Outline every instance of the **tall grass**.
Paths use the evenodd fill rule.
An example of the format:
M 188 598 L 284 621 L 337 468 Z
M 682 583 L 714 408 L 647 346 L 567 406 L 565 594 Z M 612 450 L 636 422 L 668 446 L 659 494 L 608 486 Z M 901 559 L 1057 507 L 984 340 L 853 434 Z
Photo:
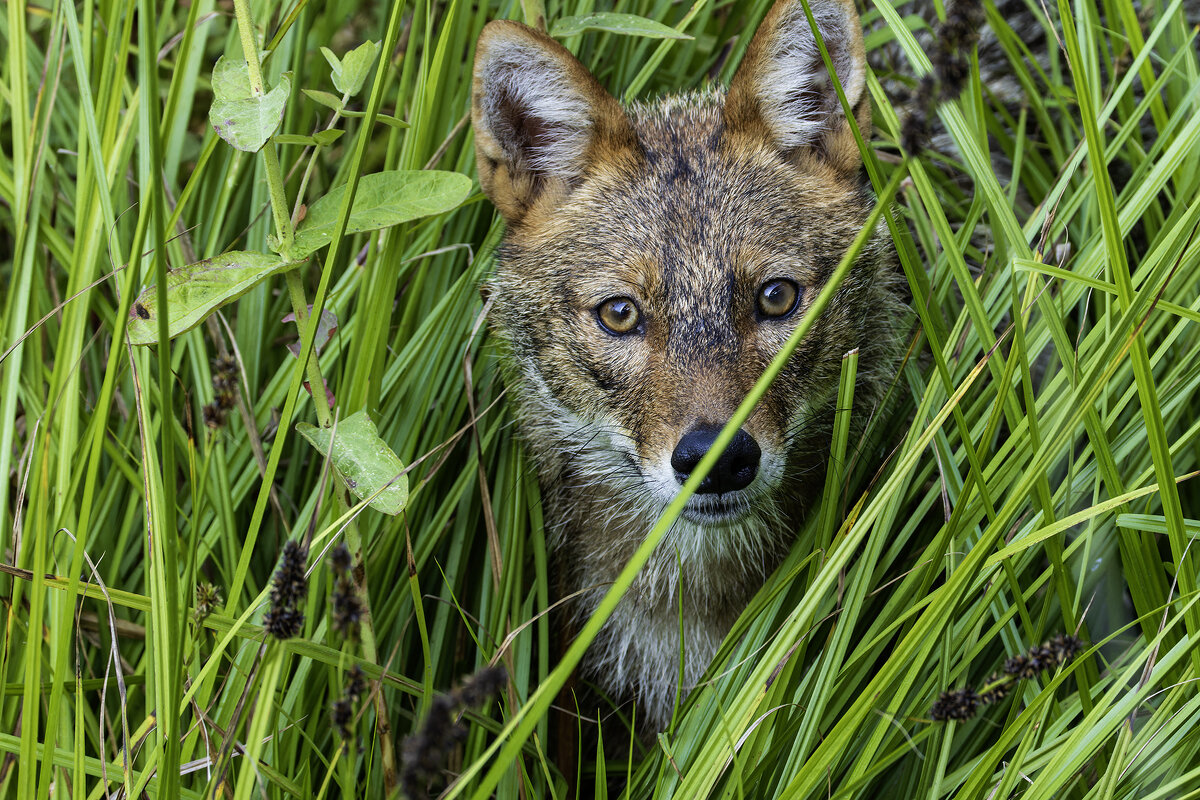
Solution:
M 0 459 L 4 618 L 0 665 L 0 795 L 7 797 L 382 797 L 398 785 L 400 739 L 416 731 L 435 699 L 487 664 L 503 664 L 511 681 L 489 705 L 466 712 L 467 734 L 430 786 L 452 797 L 566 797 L 575 791 L 641 797 L 1183 798 L 1200 796 L 1200 618 L 1196 554 L 1200 416 L 1200 72 L 1193 3 L 1065 3 L 1046 9 L 1060 23 L 1050 56 L 1037 61 L 989 1 L 984 6 L 1024 98 L 1005 104 L 978 77 L 938 118 L 955 147 L 913 158 L 899 157 L 900 120 L 883 89 L 929 70 L 910 7 L 868 3 L 869 47 L 903 50 L 900 72 L 872 78 L 876 188 L 902 187 L 886 213 L 913 296 L 909 356 L 894 385 L 887 447 L 865 448 L 839 434 L 823 501 L 663 736 L 635 740 L 613 715 L 597 753 L 565 773 L 547 705 L 562 677 L 552 557 L 545 548 L 538 490 L 511 425 L 479 294 L 502 229 L 478 192 L 456 211 L 339 242 L 300 271 L 304 292 L 338 319 L 319 360 L 341 418 L 365 408 L 410 471 L 411 501 L 398 518 L 360 507 L 349 522 L 324 460 L 293 429 L 317 414 L 288 344 L 298 339 L 283 278 L 269 280 L 166 348 L 129 348 L 123 336 L 133 297 L 172 268 L 234 249 L 263 249 L 273 226 L 263 159 L 228 148 L 206 123 L 213 61 L 242 52 L 230 6 L 201 0 L 182 5 L 129 1 L 5 5 L 0 103 Z M 282 132 L 307 135 L 328 125 L 334 113 L 298 90 L 332 91 L 322 45 L 341 54 L 370 39 L 384 48 L 340 140 L 320 151 L 304 200 L 368 172 L 429 167 L 475 174 L 468 115 L 473 41 L 488 19 L 620 10 L 679 27 L 694 38 L 674 42 L 588 31 L 565 41 L 615 95 L 638 98 L 729 79 L 768 0 L 704 2 L 399 3 L 251 4 L 268 81 L 294 74 Z M 1062 632 L 1079 635 L 1086 649 L 1068 663 L 1018 682 L 1008 697 L 962 722 L 932 722 L 929 708 L 943 690 L 983 686 L 1005 661 Z M 287 540 L 311 542 L 303 633 L 283 642 L 263 636 L 262 622 L 280 552 Z M 371 619 L 357 638 L 337 632 L 329 613 L 338 582 L 326 556 L 352 525 L 361 541 Z M 236 359 L 237 400 L 219 425 L 207 425 L 201 408 L 215 400 L 213 359 Z M 292 200 L 311 156 L 298 144 L 277 145 Z M 596 738 L 593 711 L 575 723 L 581 741 Z M 333 724 L 331 707 L 346 698 L 354 713 Z M 356 665 L 369 688 L 346 697 Z M 406 120 L 406 129 L 371 121 L 376 112 Z

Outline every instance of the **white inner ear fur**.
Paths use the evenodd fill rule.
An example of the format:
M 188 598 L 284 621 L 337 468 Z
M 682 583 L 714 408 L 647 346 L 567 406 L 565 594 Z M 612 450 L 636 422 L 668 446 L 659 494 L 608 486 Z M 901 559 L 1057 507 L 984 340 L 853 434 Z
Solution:
M 535 46 L 517 42 L 499 42 L 494 45 L 482 72 L 483 88 L 483 109 L 487 126 L 513 165 L 564 177 L 574 175 L 590 139 L 592 124 L 589 104 L 558 61 Z M 545 132 L 534 142 L 527 141 L 526 127 Z
M 844 118 L 840 103 L 801 3 L 795 2 L 788 15 L 782 19 L 771 41 L 757 88 L 763 113 L 780 146 L 791 148 L 810 145 L 818 141 L 835 121 Z M 854 107 L 860 99 L 865 83 L 864 65 L 857 58 L 854 43 L 859 23 L 841 3 L 822 3 L 810 0 L 810 7 L 850 106 Z

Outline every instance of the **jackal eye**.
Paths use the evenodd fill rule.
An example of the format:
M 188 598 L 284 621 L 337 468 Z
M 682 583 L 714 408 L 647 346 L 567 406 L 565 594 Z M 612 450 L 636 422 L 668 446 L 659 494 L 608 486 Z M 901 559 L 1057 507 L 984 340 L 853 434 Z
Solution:
M 608 332 L 615 335 L 624 335 L 636 332 L 640 328 L 641 322 L 640 313 L 634 301 L 627 297 L 615 297 L 607 300 L 598 305 L 595 310 L 600 325 Z
M 760 315 L 767 318 L 779 318 L 789 316 L 797 306 L 800 295 L 800 288 L 795 282 L 785 279 L 772 279 L 763 284 L 759 290 L 757 300 L 757 309 Z

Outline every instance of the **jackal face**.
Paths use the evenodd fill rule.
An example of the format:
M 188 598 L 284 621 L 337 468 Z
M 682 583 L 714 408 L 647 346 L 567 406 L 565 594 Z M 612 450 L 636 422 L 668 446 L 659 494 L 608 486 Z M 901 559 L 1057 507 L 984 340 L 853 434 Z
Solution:
M 873 200 L 861 181 L 859 151 L 800 2 L 783 0 L 765 20 L 727 94 L 714 91 L 623 109 L 569 52 L 548 37 L 515 22 L 492 22 L 480 37 L 475 65 L 473 114 L 480 182 L 509 225 L 494 282 L 495 322 L 516 360 L 516 398 L 534 448 L 560 454 L 540 459 L 544 472 L 569 471 L 571 481 L 624 484 L 649 512 L 668 503 L 803 316 L 867 216 Z M 683 518 L 702 526 L 725 526 L 766 509 L 776 515 L 791 470 L 804 468 L 814 440 L 824 440 L 842 354 L 888 334 L 890 308 L 870 307 L 878 293 L 881 249 L 873 246 L 689 503 Z M 811 7 L 858 127 L 869 133 L 863 50 L 857 16 L 849 0 L 812 0 Z M 585 449 L 593 462 L 571 465 L 569 455 Z
M 762 23 L 730 87 L 623 108 L 566 49 L 539 32 L 513 22 L 492 22 L 480 36 L 475 64 L 473 118 L 481 186 L 509 224 L 491 286 L 493 325 L 509 349 L 508 381 L 527 443 L 538 468 L 566 592 L 581 593 L 576 609 L 587 615 L 632 553 L 805 315 L 867 217 L 874 200 L 864 184 L 853 124 L 870 133 L 863 48 L 857 15 L 850 0 L 808 0 L 854 119 L 846 117 L 800 0 L 781 0 Z M 891 249 L 876 235 L 827 308 L 709 474 L 592 648 L 589 669 L 614 695 L 637 693 L 653 726 L 669 711 L 679 656 L 681 611 L 688 653 L 685 679 L 697 679 L 746 601 L 784 552 L 805 497 L 822 484 L 842 356 L 860 349 L 859 417 L 869 414 L 893 347 L 896 298 L 889 284 Z

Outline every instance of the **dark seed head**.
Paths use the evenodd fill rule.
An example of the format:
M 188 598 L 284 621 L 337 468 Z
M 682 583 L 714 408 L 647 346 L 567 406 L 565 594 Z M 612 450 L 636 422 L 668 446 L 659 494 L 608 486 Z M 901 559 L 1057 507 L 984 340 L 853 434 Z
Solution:
M 354 706 L 352 700 L 346 696 L 332 703 L 331 710 L 331 720 L 342 739 L 350 739 L 353 733 L 351 727 L 354 717 Z
M 505 668 L 497 666 L 480 669 L 465 682 L 459 691 L 459 695 L 462 705 L 470 707 L 478 707 L 503 690 L 507 682 L 507 674 Z
M 263 623 L 266 632 L 278 640 L 284 640 L 296 637 L 302 632 L 304 621 L 304 614 L 292 607 L 284 607 L 280 608 L 273 608 L 264 615 Z
M 1023 654 L 1006 659 L 1002 670 L 1009 675 L 1019 677 L 1027 677 L 1029 670 L 1029 659 Z
M 349 572 L 353 564 L 351 555 L 345 544 L 339 544 L 330 551 L 329 559 L 330 565 L 335 574 L 343 574 Z
M 987 680 L 984 688 L 979 694 L 979 702 L 984 705 L 993 704 L 1005 698 L 1011 691 L 1015 683 L 1015 679 L 1010 676 L 993 673 Z
M 449 693 L 436 696 L 431 703 L 428 715 L 419 729 L 403 741 L 402 748 L 403 768 L 401 774 L 402 788 L 408 798 L 426 797 L 425 789 L 440 773 L 454 747 L 466 738 L 468 729 L 455 719 L 455 713 L 459 708 L 481 705 L 504 688 L 508 676 L 502 667 L 484 667 L 468 678 L 459 689 Z
M 298 542 L 289 541 L 284 546 L 280 564 L 274 576 L 272 588 L 271 600 L 273 607 L 296 606 L 304 601 L 307 591 L 307 579 L 305 575 L 306 551 Z
M 368 687 L 366 677 L 359 666 L 356 664 L 347 672 L 346 683 L 346 695 L 351 698 L 357 700 L 366 694 Z
M 932 128 L 928 118 L 922 109 L 913 109 L 909 116 L 903 121 L 901 133 L 901 145 L 910 155 L 916 155 L 922 152 L 927 146 L 932 135 Z
M 206 426 L 214 429 L 222 427 L 225 422 L 225 411 L 216 403 L 207 404 L 202 407 L 202 414 L 203 420 Z
M 353 582 L 346 573 L 337 580 L 331 599 L 331 623 L 335 631 L 347 638 L 356 638 L 364 614 L 364 607 L 361 599 L 358 595 Z
M 931 716 L 936 721 L 944 721 L 951 720 L 964 721 L 972 718 L 980 702 L 979 696 L 970 688 L 943 692 L 931 707 Z

